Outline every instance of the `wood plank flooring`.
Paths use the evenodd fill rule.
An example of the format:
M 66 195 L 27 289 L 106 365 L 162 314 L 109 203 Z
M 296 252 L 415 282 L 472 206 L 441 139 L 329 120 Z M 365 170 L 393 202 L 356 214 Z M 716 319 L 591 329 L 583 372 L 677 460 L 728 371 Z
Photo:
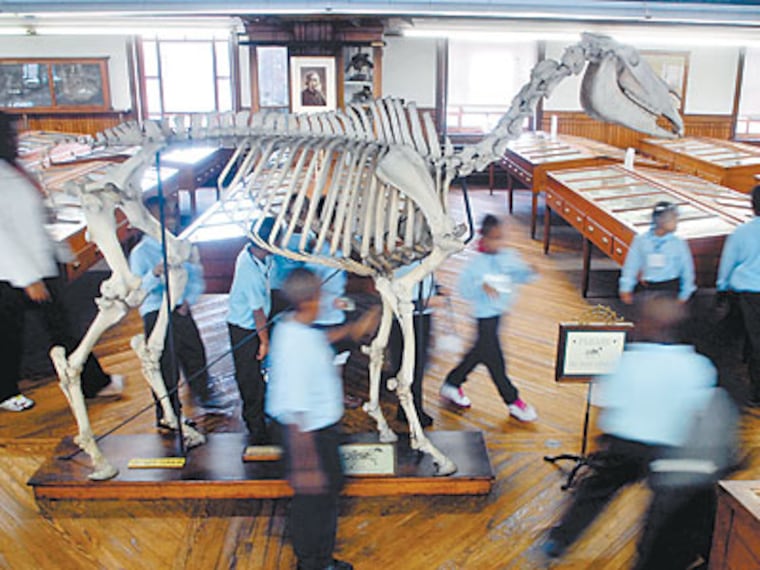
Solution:
M 459 356 L 434 348 L 424 387 L 426 409 L 435 419 L 434 429 L 483 430 L 496 476 L 492 493 L 484 497 L 427 497 L 353 498 L 342 501 L 336 556 L 354 563 L 358 570 L 397 568 L 402 570 L 529 569 L 543 567 L 536 546 L 543 532 L 556 521 L 571 496 L 560 489 L 565 473 L 542 460 L 544 455 L 580 450 L 586 386 L 554 383 L 557 322 L 570 321 L 595 302 L 614 305 L 615 267 L 595 256 L 590 291 L 601 297 L 586 302 L 580 295 L 580 239 L 570 227 L 557 227 L 550 256 L 542 255 L 540 243 L 529 239 L 529 195 L 516 193 L 516 214 L 509 218 L 508 233 L 515 247 L 537 268 L 541 279 L 522 288 L 519 300 L 501 332 L 511 376 L 525 399 L 536 406 L 541 419 L 530 426 L 510 419 L 484 368 L 478 368 L 464 387 L 474 406 L 465 412 L 443 405 L 437 396 L 441 381 Z M 0 568 L 18 569 L 287 569 L 296 567 L 287 526 L 287 500 L 230 501 L 163 501 L 35 502 L 26 481 L 65 435 L 75 434 L 75 423 L 53 377 L 22 383 L 22 390 L 38 403 L 32 410 L 19 414 L 0 412 Z M 129 338 L 142 329 L 136 312 L 106 334 L 96 351 L 107 371 L 129 375 L 124 398 L 91 402 L 90 413 L 96 433 L 105 433 L 131 418 L 117 433 L 146 433 L 154 429 L 151 397 L 140 376 L 138 361 L 129 348 Z M 622 569 L 630 566 L 648 493 L 643 486 L 624 490 L 555 569 Z M 186 411 L 207 431 L 242 431 L 230 356 L 223 356 L 211 369 L 230 403 L 227 415 L 201 415 L 185 393 Z M 228 349 L 224 296 L 206 296 L 194 311 L 212 360 Z M 455 330 L 467 344 L 474 329 L 466 304 L 454 296 L 451 311 L 438 311 L 433 328 L 438 339 Z M 506 213 L 504 193 L 472 192 L 477 220 L 486 212 Z M 756 452 L 760 446 L 760 414 L 745 412 L 742 432 L 747 450 Z M 453 286 L 461 266 L 472 253 L 471 248 L 445 264 L 438 277 L 443 284 Z M 344 418 L 347 431 L 372 431 L 372 422 L 359 410 L 349 410 Z M 362 396 L 367 390 L 359 359 L 348 379 L 348 390 Z M 747 468 L 733 477 L 741 479 L 760 479 L 760 460 L 755 452 Z M 384 395 L 383 405 L 398 430 L 392 396 Z M 455 212 L 461 211 L 459 193 L 452 194 Z

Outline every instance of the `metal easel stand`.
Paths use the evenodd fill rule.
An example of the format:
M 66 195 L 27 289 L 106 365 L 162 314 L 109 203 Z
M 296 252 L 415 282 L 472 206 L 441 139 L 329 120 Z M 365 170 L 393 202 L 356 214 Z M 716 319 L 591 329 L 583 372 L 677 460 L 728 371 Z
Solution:
M 569 472 L 565 484 L 560 487 L 563 491 L 571 488 L 579 472 L 583 467 L 592 464 L 594 454 L 587 454 L 587 448 L 590 412 L 592 397 L 592 380 L 590 376 L 587 380 L 587 393 L 583 427 L 582 441 L 580 454 L 570 453 L 564 453 L 552 456 L 544 456 L 544 460 L 553 464 L 566 460 L 576 462 Z M 618 325 L 623 324 L 623 318 L 610 308 L 598 305 L 583 312 L 577 319 L 577 325 L 599 324 L 604 325 Z M 560 374 L 558 363 L 558 379 Z
M 588 386 L 582 439 L 580 454 L 564 453 L 552 456 L 544 456 L 544 460 L 554 464 L 559 461 L 567 460 L 576 462 L 570 471 L 565 484 L 561 486 L 561 490 L 567 490 L 571 488 L 576 477 L 581 468 L 589 464 L 591 456 L 586 454 L 591 401 L 591 397 L 593 385 L 589 382 Z

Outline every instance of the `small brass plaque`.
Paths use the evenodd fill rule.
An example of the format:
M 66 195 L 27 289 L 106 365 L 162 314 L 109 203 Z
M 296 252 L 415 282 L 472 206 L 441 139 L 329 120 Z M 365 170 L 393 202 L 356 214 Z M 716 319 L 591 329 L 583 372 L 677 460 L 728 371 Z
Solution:
M 283 452 L 281 446 L 271 445 L 252 445 L 246 447 L 243 453 L 243 461 L 276 461 L 280 459 Z
M 186 458 L 182 457 L 165 457 L 161 458 L 134 458 L 128 461 L 128 468 L 133 469 L 180 469 L 184 467 L 186 463 Z

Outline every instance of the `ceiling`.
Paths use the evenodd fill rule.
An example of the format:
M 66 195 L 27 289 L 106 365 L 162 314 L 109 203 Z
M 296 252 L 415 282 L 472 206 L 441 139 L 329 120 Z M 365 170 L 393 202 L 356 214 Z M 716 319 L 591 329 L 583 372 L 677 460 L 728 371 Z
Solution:
M 324 0 L 320 1 L 278 0 L 241 1 L 217 0 L 71 0 L 0 0 L 0 18 L 38 15 L 50 15 L 84 17 L 106 12 L 110 15 L 229 15 L 250 16 L 262 14 L 299 15 L 309 14 L 338 15 L 472 17 L 543 20 L 619 21 L 626 22 L 717 24 L 744 26 L 760 26 L 760 2 L 743 0 L 693 0 L 686 2 L 678 0 L 645 1 L 625 0 L 477 0 L 469 2 L 462 0 Z

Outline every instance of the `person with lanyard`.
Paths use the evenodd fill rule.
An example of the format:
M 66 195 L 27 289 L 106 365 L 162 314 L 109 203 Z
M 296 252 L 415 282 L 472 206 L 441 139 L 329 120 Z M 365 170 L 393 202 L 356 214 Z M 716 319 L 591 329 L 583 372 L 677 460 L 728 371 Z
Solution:
M 43 190 L 18 162 L 18 139 L 13 116 L 0 111 L 0 278 L 0 361 L 4 364 L 0 373 L 0 409 L 13 412 L 22 412 L 34 406 L 34 401 L 21 393 L 19 388 L 24 334 L 24 317 L 27 310 L 39 311 L 52 345 L 62 345 L 69 353 L 79 345 L 62 299 L 63 285 L 58 269 L 55 246 L 45 228 L 45 218 L 42 198 Z M 125 378 L 121 375 L 107 375 L 93 355 L 89 353 L 81 374 L 81 387 L 84 397 L 121 396 Z
M 636 235 L 626 257 L 619 282 L 619 294 L 622 301 L 627 304 L 633 304 L 633 291 L 659 291 L 670 292 L 682 302 L 687 302 L 696 290 L 693 257 L 687 244 L 675 234 L 678 223 L 678 214 L 677 205 L 663 201 L 656 204 L 652 213 L 652 226 L 646 233 Z
M 457 366 L 450 371 L 440 389 L 440 395 L 457 406 L 468 409 L 472 403 L 461 388 L 470 372 L 480 363 L 485 364 L 500 395 L 507 406 L 510 415 L 523 422 L 537 421 L 538 416 L 534 407 L 524 401 L 506 373 L 506 364 L 499 338 L 499 327 L 502 315 L 509 311 L 514 301 L 516 286 L 534 280 L 535 273 L 516 251 L 506 246 L 506 237 L 502 220 L 488 213 L 481 222 L 481 237 L 478 248 L 479 253 L 470 259 L 458 279 L 458 289 L 462 296 L 473 304 L 475 317 L 477 321 L 477 338 L 475 343 Z
M 432 324 L 433 309 L 442 306 L 445 292 L 442 287 L 436 284 L 434 275 L 430 273 L 413 287 L 413 328 L 415 337 L 415 359 L 411 389 L 413 404 L 422 427 L 426 428 L 432 426 L 434 419 L 425 412 L 423 405 L 423 381 L 428 361 Z M 396 376 L 400 370 L 403 356 L 403 337 L 400 323 L 394 318 L 389 339 L 390 361 L 389 376 Z M 417 261 L 396 270 L 395 277 L 401 277 L 411 271 L 422 262 Z M 396 417 L 401 422 L 408 423 L 405 413 L 401 405 L 398 405 Z
M 233 354 L 237 384 L 242 398 L 242 414 L 253 444 L 267 444 L 269 440 L 264 412 L 264 401 L 266 385 L 261 364 L 269 351 L 269 333 L 267 320 L 271 307 L 271 295 L 269 278 L 272 267 L 272 258 L 268 251 L 259 247 L 251 240 L 237 256 L 228 303 L 227 323 Z M 260 239 L 268 242 L 274 226 L 275 218 L 267 217 L 261 221 L 257 234 Z M 254 222 L 252 232 L 258 223 Z
M 212 392 L 205 349 L 190 307 L 199 299 L 205 288 L 202 266 L 196 262 L 186 261 L 183 266 L 187 273 L 187 282 L 182 296 L 177 301 L 172 316 L 173 345 L 177 363 L 173 363 L 166 342 L 160 361 L 162 375 L 174 409 L 179 410 L 178 384 L 181 369 L 190 388 L 191 394 L 196 404 L 210 410 L 223 408 L 223 400 Z M 129 255 L 130 270 L 142 279 L 141 287 L 147 294 L 139 308 L 139 312 L 143 320 L 146 337 L 150 335 L 155 325 L 161 306 L 165 302 L 164 295 L 166 288 L 162 243 L 145 233 Z M 170 232 L 176 232 L 179 220 L 179 205 L 175 197 L 165 200 L 164 219 L 166 229 Z M 155 219 L 161 219 L 161 197 L 153 196 L 145 200 L 145 206 Z M 157 422 L 160 427 L 163 420 L 163 407 L 156 401 Z
M 754 218 L 737 227 L 725 242 L 720 259 L 716 288 L 721 298 L 730 292 L 736 296 L 742 316 L 748 344 L 748 363 L 750 382 L 749 406 L 760 407 L 760 186 L 754 186 L 751 195 Z

